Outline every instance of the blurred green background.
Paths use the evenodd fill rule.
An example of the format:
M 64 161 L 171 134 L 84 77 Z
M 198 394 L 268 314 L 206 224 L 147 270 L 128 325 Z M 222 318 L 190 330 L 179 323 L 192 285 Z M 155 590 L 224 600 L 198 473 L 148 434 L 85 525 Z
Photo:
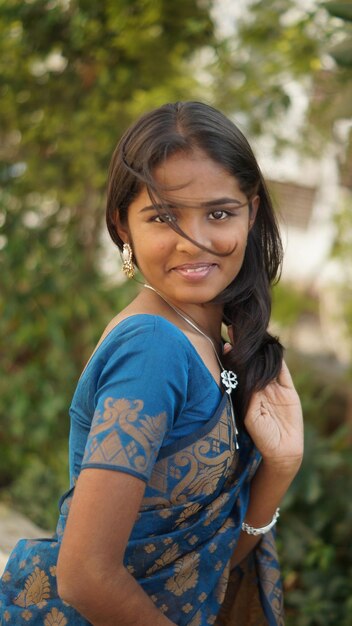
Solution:
M 137 285 L 122 281 L 118 254 L 104 235 L 104 205 L 108 163 L 117 139 L 128 124 L 142 112 L 170 100 L 201 99 L 219 107 L 239 121 L 246 134 L 258 147 L 269 138 L 271 158 L 279 162 L 284 151 L 293 151 L 298 161 L 319 159 L 334 148 L 335 199 L 325 198 L 332 228 L 326 258 L 329 267 L 335 267 L 335 279 L 318 288 L 319 281 L 295 280 L 295 272 L 287 272 L 274 294 L 273 327 L 281 333 L 288 348 L 287 357 L 302 399 L 306 422 L 306 451 L 303 467 L 284 503 L 278 530 L 286 596 L 288 626 L 350 626 L 352 622 L 352 412 L 350 355 L 352 342 L 352 7 L 351 2 L 304 2 L 297 0 L 238 1 L 220 0 L 0 0 L 0 287 L 0 500 L 21 511 L 44 528 L 55 528 L 58 496 L 67 488 L 68 409 L 77 379 L 105 325 L 133 296 Z M 305 102 L 295 133 L 286 133 L 297 98 Z M 327 291 L 336 306 L 327 318 L 321 313 Z M 332 327 L 334 331 L 330 344 L 324 342 Z M 313 331 L 321 324 L 321 334 L 313 339 Z M 282 223 L 285 231 L 290 229 L 289 219 Z M 319 210 L 313 220 L 319 229 Z M 309 264 L 308 256 L 297 261 Z

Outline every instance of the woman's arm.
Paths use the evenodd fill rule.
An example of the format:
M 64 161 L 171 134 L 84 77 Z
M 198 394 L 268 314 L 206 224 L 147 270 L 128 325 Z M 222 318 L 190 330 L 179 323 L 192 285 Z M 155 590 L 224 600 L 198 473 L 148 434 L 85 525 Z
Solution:
M 74 607 L 89 621 L 95 626 L 170 626 L 174 624 L 162 614 L 123 565 L 124 552 L 144 494 L 145 482 L 124 472 L 86 468 L 80 475 L 75 490 L 59 555 L 57 570 L 58 589 L 60 597 Z
M 245 419 L 245 425 L 248 432 L 262 456 L 262 461 L 251 483 L 250 499 L 245 521 L 251 526 L 256 528 L 264 526 L 269 523 L 287 490 L 299 469 L 303 456 L 303 423 L 301 405 L 286 364 L 283 362 L 282 368 L 278 380 L 271 383 L 262 391 L 255 393 L 252 398 Z M 254 547 L 260 539 L 260 535 L 255 536 L 242 532 L 231 560 L 231 568 L 239 563 Z

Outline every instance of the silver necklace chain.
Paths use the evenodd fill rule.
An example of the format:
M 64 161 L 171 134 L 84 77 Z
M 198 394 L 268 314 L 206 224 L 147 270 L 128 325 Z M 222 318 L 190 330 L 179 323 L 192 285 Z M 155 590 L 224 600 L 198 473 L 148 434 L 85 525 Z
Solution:
M 228 394 L 228 398 L 235 431 L 235 445 L 237 450 L 239 447 L 237 440 L 238 430 L 236 424 L 231 394 L 232 389 L 236 388 L 238 384 L 237 376 L 232 370 L 226 370 L 223 366 L 213 341 L 193 320 L 174 305 L 169 302 L 160 292 L 150 285 L 144 283 L 144 287 L 149 289 L 156 293 L 169 307 L 187 323 L 210 343 L 212 347 L 217 360 L 221 369 L 221 380 L 227 394 Z

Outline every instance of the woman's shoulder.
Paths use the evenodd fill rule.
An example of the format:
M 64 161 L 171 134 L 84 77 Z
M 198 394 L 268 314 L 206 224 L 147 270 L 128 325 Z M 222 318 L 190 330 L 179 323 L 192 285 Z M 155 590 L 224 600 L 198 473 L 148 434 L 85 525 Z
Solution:
M 72 401 L 71 408 L 76 409 L 80 402 L 86 404 L 89 397 L 94 404 L 99 389 L 103 390 L 112 385 L 119 384 L 120 390 L 132 385 L 135 392 L 138 388 L 140 394 L 150 387 L 151 394 L 156 388 L 155 382 L 165 381 L 164 389 L 172 388 L 174 393 L 184 399 L 187 389 L 189 374 L 191 368 L 192 348 L 180 329 L 167 320 L 157 315 L 139 313 L 122 318 L 110 328 L 97 346 L 80 376 Z
M 126 316 L 118 316 L 108 325 L 87 364 L 82 375 L 90 374 L 94 370 L 100 370 L 108 364 L 127 359 L 131 362 L 137 360 L 142 361 L 154 359 L 155 364 L 159 362 L 158 364 L 175 362 L 174 358 L 177 352 L 177 360 L 189 364 L 194 350 L 189 340 L 180 329 L 171 322 L 159 315 L 139 313 Z
M 136 313 L 126 316 L 124 315 L 113 318 L 112 322 L 107 326 L 97 347 L 108 339 L 114 340 L 129 339 L 134 339 L 143 334 L 145 339 L 149 336 L 151 340 L 160 339 L 173 341 L 176 340 L 187 348 L 190 344 L 189 340 L 179 327 L 170 321 L 160 315 L 148 313 Z

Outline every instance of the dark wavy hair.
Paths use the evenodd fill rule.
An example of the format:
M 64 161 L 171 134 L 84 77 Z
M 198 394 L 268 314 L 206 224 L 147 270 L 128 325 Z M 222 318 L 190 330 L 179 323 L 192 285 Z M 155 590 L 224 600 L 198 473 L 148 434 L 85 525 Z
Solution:
M 121 250 L 123 245 L 116 228 L 116 217 L 118 212 L 121 223 L 126 223 L 128 207 L 145 184 L 152 199 L 159 198 L 155 209 L 160 210 L 160 199 L 167 190 L 157 185 L 153 176 L 154 169 L 169 157 L 177 153 L 189 153 L 195 150 L 201 150 L 237 180 L 240 188 L 247 198 L 250 209 L 253 197 L 258 195 L 260 199 L 256 220 L 249 233 L 246 251 L 242 267 L 235 279 L 216 299 L 224 304 L 223 322 L 233 329 L 233 348 L 223 359 L 224 367 L 237 371 L 239 382 L 234 400 L 239 417 L 243 418 L 253 392 L 263 388 L 278 375 L 281 368 L 283 349 L 277 338 L 272 336 L 268 331 L 271 308 L 271 285 L 279 278 L 282 259 L 282 246 L 277 223 L 271 200 L 258 164 L 249 143 L 235 124 L 219 111 L 208 105 L 198 102 L 180 102 L 164 105 L 144 115 L 126 131 L 116 148 L 110 166 L 107 205 L 107 226 L 112 239 Z M 169 225 L 186 238 L 191 239 L 171 220 Z

